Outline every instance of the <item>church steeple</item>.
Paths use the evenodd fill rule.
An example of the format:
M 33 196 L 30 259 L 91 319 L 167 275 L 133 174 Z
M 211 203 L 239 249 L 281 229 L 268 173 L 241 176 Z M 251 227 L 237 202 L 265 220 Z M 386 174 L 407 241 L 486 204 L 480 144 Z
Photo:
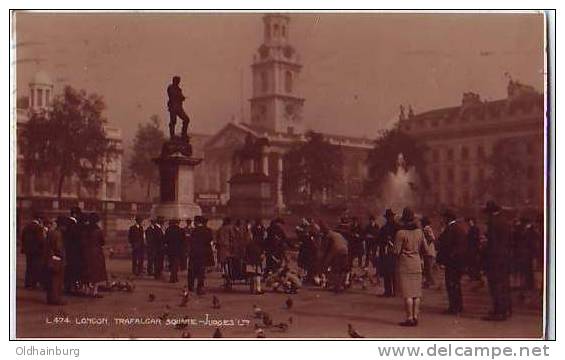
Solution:
M 283 132 L 298 133 L 303 132 L 302 110 L 304 99 L 299 96 L 297 88 L 301 66 L 296 50 L 290 45 L 289 37 L 290 31 L 290 17 L 282 14 L 268 14 L 263 17 L 264 31 L 263 43 L 259 48 L 252 65 L 253 81 L 253 96 L 251 100 L 251 124 L 256 127 L 275 132 Z

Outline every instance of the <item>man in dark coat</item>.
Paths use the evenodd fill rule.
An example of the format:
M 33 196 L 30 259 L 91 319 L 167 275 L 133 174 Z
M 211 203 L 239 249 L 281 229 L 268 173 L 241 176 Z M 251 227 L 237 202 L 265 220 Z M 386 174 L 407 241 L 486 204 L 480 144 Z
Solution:
M 172 219 L 169 221 L 169 225 L 165 233 L 165 242 L 167 250 L 167 255 L 169 259 L 170 275 L 169 283 L 174 283 L 178 282 L 178 278 L 179 264 L 181 260 L 180 255 L 181 257 L 182 246 L 185 236 L 184 230 L 179 226 L 180 220 L 178 219 Z
M 148 273 L 152 274 L 156 280 L 157 279 L 161 278 L 164 265 L 164 242 L 163 217 L 158 217 L 152 221 L 151 224 L 145 231 L 148 251 Z
M 63 236 L 69 223 L 69 219 L 63 216 L 59 216 L 56 221 L 57 226 L 49 231 L 47 235 L 45 256 L 46 255 L 45 263 L 46 265 L 46 279 L 47 301 L 48 305 L 63 305 L 67 304 L 61 298 L 64 282 L 64 274 L 65 250 Z
M 266 272 L 276 272 L 281 266 L 284 260 L 286 260 L 286 256 L 285 252 L 288 240 L 282 226 L 283 221 L 279 218 L 273 220 L 267 230 L 267 235 L 265 243 L 266 267 Z
M 504 321 L 511 314 L 510 271 L 511 266 L 509 252 L 510 252 L 511 228 L 509 222 L 502 216 L 501 209 L 494 201 L 488 201 L 484 210 L 488 217 L 487 227 L 486 264 L 486 271 L 489 289 L 493 304 L 493 310 L 482 320 L 495 321 Z
M 141 275 L 143 272 L 143 268 L 145 248 L 145 233 L 142 225 L 143 219 L 139 216 L 135 216 L 135 224 L 130 227 L 128 235 L 128 240 L 131 246 L 132 253 L 132 273 L 137 276 Z
M 187 136 L 188 138 L 187 131 L 190 120 L 188 116 L 185 112 L 183 108 L 183 103 L 186 98 L 185 98 L 179 85 L 181 80 L 180 76 L 174 76 L 171 84 L 167 88 L 167 92 L 169 100 L 167 104 L 170 115 L 170 121 L 169 125 L 170 133 L 170 137 L 173 138 L 174 136 L 177 117 L 181 118 L 183 122 L 181 136 L 186 138 Z
M 33 220 L 23 228 L 22 233 L 21 252 L 26 256 L 26 268 L 24 284 L 26 288 L 34 288 L 39 284 L 43 284 L 42 276 L 43 272 L 46 232 L 41 220 L 41 215 L 36 212 L 33 216 Z
M 377 254 L 378 246 L 378 240 L 379 227 L 374 216 L 370 214 L 369 218 L 369 222 L 364 230 L 365 246 L 365 267 L 368 267 L 370 263 L 376 267 Z
M 468 253 L 467 258 L 468 272 L 469 278 L 475 281 L 482 281 L 481 272 L 481 266 L 482 262 L 481 257 L 480 230 L 476 223 L 474 218 L 470 217 L 466 219 L 468 225 L 467 238 Z
M 445 282 L 448 298 L 449 306 L 445 313 L 448 314 L 459 315 L 463 310 L 463 302 L 461 290 L 461 278 L 466 266 L 466 259 L 467 243 L 466 234 L 463 228 L 457 221 L 456 215 L 450 208 L 443 211 L 442 216 L 445 222 L 445 227 L 438 239 L 439 247 L 437 257 L 437 262 L 445 267 Z
M 80 208 L 78 207 L 73 207 L 70 211 L 70 215 L 68 225 L 63 233 L 66 261 L 65 260 L 64 281 L 65 294 L 76 294 L 78 289 L 78 284 L 81 279 L 81 265 L 83 261 L 82 257 L 81 242 L 84 225 L 82 221 L 84 217 Z
M 395 214 L 391 209 L 387 209 L 384 215 L 386 222 L 380 230 L 378 238 L 379 248 L 379 273 L 383 276 L 384 288 L 384 292 L 381 296 L 388 297 L 394 297 L 395 293 L 394 289 L 395 267 L 395 256 L 393 251 L 396 234 L 399 229 L 399 225 L 395 222 Z
M 212 266 L 214 262 L 211 244 L 213 240 L 213 234 L 211 229 L 206 226 L 206 219 L 201 216 L 196 216 L 194 220 L 195 227 L 192 232 L 190 239 L 189 248 L 188 271 L 188 287 L 189 291 L 194 291 L 194 285 L 196 281 L 196 292 L 199 296 L 204 294 L 205 276 L 205 270 L 206 266 Z
M 179 270 L 183 271 L 187 270 L 189 245 L 191 236 L 194 229 L 192 219 L 188 218 L 186 220 L 186 225 L 183 229 L 185 235 L 183 240 L 181 253 L 182 253 L 179 264 Z
M 362 230 L 361 225 L 357 217 L 353 217 L 351 220 L 348 242 L 349 244 L 349 257 L 350 269 L 352 269 L 354 260 L 357 259 L 358 267 L 363 267 L 364 242 L 364 238 L 362 235 Z

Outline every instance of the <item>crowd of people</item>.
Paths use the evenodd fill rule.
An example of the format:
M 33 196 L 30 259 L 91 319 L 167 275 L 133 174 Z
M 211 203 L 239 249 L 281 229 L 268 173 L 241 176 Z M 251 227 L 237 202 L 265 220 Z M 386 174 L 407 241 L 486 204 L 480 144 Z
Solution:
M 54 305 L 62 305 L 66 303 L 62 298 L 63 291 L 69 296 L 88 296 L 98 298 L 103 297 L 99 292 L 99 285 L 107 281 L 107 275 L 105 258 L 103 247 L 105 243 L 104 234 L 99 225 L 100 218 L 97 213 L 83 213 L 79 207 L 71 209 L 70 216 L 58 216 L 54 224 L 46 217 L 39 213 L 33 213 L 33 220 L 22 229 L 21 253 L 25 254 L 26 262 L 26 269 L 24 283 L 25 287 L 31 289 L 40 287 L 46 290 L 48 303 Z
M 328 288 L 340 294 L 359 281 L 365 289 L 367 280 L 383 287 L 380 297 L 402 297 L 407 316 L 400 326 L 418 326 L 423 288 L 443 289 L 437 280 L 439 268 L 443 269 L 448 305 L 445 314 L 458 315 L 464 311 L 464 303 L 461 288 L 462 277 L 466 275 L 482 287 L 486 276 L 493 307 L 484 320 L 503 321 L 512 315 L 511 278 L 524 290 L 535 290 L 534 264 L 541 264 L 543 260 L 543 245 L 539 233 L 530 218 L 520 217 L 512 222 L 495 202 L 490 201 L 485 205 L 486 226 L 480 228 L 475 218 L 461 218 L 451 208 L 441 211 L 442 222 L 435 231 L 428 216 L 416 216 L 412 209 L 405 208 L 399 218 L 391 208 L 384 212 L 382 225 L 371 215 L 364 227 L 358 218 L 344 215 L 334 227 L 321 219 L 303 218 L 295 229 L 296 241 L 287 235 L 283 218 L 274 218 L 267 227 L 260 219 L 254 221 L 224 218 L 220 227 L 214 232 L 208 225 L 208 218 L 197 216 L 181 227 L 181 219 L 170 219 L 165 227 L 165 218 L 155 217 L 146 228 L 142 217 L 137 217 L 127 233 L 131 248 L 132 273 L 137 276 L 147 274 L 159 280 L 167 269 L 170 283 L 179 283 L 179 271 L 187 270 L 187 291 L 204 294 L 207 269 L 214 267 L 223 274 L 225 288 L 229 290 L 239 279 L 250 286 L 251 294 L 263 294 L 265 285 L 294 294 L 303 284 Z M 98 284 L 107 280 L 103 246 L 104 240 L 97 213 L 85 214 L 75 207 L 68 217 L 58 217 L 54 227 L 38 214 L 22 231 L 22 250 L 26 257 L 25 287 L 34 287 L 40 284 L 47 290 L 49 304 L 62 304 L 61 293 L 99 297 Z

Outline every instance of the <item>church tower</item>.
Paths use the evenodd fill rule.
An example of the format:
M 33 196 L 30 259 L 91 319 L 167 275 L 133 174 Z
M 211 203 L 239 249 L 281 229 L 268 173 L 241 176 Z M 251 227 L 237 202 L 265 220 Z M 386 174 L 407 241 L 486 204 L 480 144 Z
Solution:
M 300 133 L 304 131 L 304 126 L 302 116 L 302 111 L 304 99 L 298 95 L 297 90 L 300 72 L 302 66 L 299 62 L 299 58 L 294 48 L 289 44 L 290 22 L 289 16 L 278 14 L 268 14 L 263 17 L 264 29 L 264 42 L 259 48 L 252 65 L 253 86 L 253 96 L 250 100 L 251 106 L 251 125 L 257 128 L 280 133 Z

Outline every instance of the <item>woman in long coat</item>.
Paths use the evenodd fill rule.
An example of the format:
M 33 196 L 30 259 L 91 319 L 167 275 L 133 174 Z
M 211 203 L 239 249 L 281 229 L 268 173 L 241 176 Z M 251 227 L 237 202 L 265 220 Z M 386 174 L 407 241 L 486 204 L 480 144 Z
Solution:
M 105 261 L 105 257 L 103 251 L 103 247 L 105 243 L 104 235 L 98 224 L 100 219 L 98 213 L 90 213 L 88 220 L 88 225 L 86 226 L 83 239 L 84 241 L 82 245 L 84 264 L 83 280 L 88 287 L 87 291 L 90 296 L 97 297 L 103 297 L 98 294 L 98 284 L 107 281 L 107 274 Z
M 422 256 L 425 255 L 426 247 L 425 237 L 423 232 L 416 224 L 413 211 L 409 208 L 404 208 L 400 222 L 400 230 L 396 233 L 393 252 L 396 256 L 396 294 L 400 295 L 404 300 L 406 311 L 407 319 L 398 324 L 402 326 L 417 326 L 422 294 Z

